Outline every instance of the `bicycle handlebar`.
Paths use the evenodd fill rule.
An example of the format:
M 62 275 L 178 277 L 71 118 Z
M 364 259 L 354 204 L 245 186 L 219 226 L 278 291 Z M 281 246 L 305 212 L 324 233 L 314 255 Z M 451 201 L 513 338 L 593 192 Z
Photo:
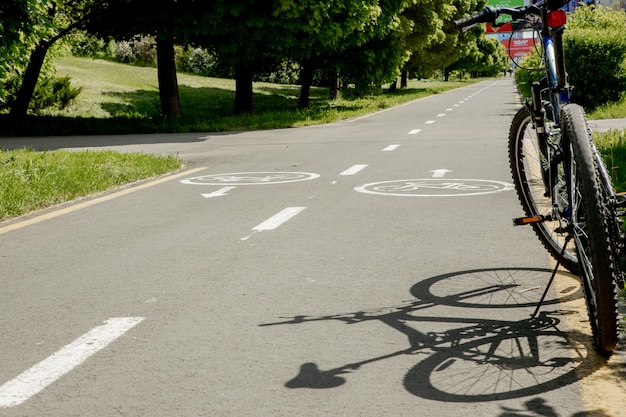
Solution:
M 478 13 L 474 15 L 454 21 L 452 22 L 453 28 L 458 30 L 481 23 L 490 23 L 495 21 L 502 14 L 510 15 L 514 20 L 522 18 L 527 15 L 531 14 L 536 15 L 540 15 L 540 9 L 536 4 L 523 7 L 515 8 L 499 8 L 487 7 Z
M 501 8 L 487 7 L 481 11 L 474 15 L 453 21 L 452 25 L 454 29 L 458 30 L 472 26 L 481 23 L 489 23 L 494 22 L 499 16 L 503 14 L 511 16 L 515 20 L 520 19 L 527 15 L 532 15 L 541 16 L 541 7 L 546 7 L 550 10 L 557 10 L 564 6 L 569 1 L 565 0 L 547 0 L 543 1 L 539 1 L 535 4 L 531 5 L 513 8 L 509 8 L 505 7 Z
M 454 20 L 452 23 L 454 29 L 458 30 L 481 23 L 485 23 L 495 21 L 499 14 L 499 10 L 492 7 L 487 7 L 478 13 L 474 15 L 464 18 L 458 20 Z

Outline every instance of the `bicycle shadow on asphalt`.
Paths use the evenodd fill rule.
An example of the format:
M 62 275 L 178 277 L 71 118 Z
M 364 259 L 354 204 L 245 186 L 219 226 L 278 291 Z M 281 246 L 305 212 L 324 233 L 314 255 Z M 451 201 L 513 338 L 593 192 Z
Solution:
M 502 407 L 503 412 L 497 417 L 566 417 L 556 411 L 554 407 L 550 406 L 546 400 L 540 397 L 536 397 L 524 402 L 524 409 L 516 409 L 508 407 Z M 571 417 L 610 417 L 610 415 L 601 410 L 591 410 L 589 411 L 578 412 L 571 415 Z
M 403 355 L 419 355 L 420 361 L 405 373 L 404 386 L 410 394 L 427 399 L 449 402 L 478 402 L 504 400 L 538 395 L 568 385 L 586 377 L 605 365 L 607 360 L 595 353 L 590 336 L 576 329 L 563 329 L 562 321 L 565 317 L 577 313 L 556 305 L 582 297 L 580 283 L 576 277 L 564 272 L 558 274 L 559 286 L 548 293 L 540 313 L 534 318 L 508 320 L 501 318 L 503 309 L 524 309 L 516 318 L 534 309 L 552 272 L 546 269 L 520 268 L 495 268 L 455 272 L 441 275 L 421 281 L 411 288 L 411 294 L 416 298 L 393 307 L 321 316 L 295 316 L 279 322 L 261 324 L 260 326 L 293 325 L 324 321 L 337 321 L 347 324 L 363 323 L 371 321 L 381 322 L 404 334 L 408 340 L 408 346 L 404 349 L 325 370 L 312 361 L 301 364 L 299 373 L 284 385 L 288 388 L 330 389 L 347 383 L 347 376 L 368 364 Z M 474 318 L 425 315 L 429 309 L 441 305 L 463 308 L 470 314 L 482 317 Z M 448 330 L 433 332 L 419 330 L 433 323 L 447 326 Z

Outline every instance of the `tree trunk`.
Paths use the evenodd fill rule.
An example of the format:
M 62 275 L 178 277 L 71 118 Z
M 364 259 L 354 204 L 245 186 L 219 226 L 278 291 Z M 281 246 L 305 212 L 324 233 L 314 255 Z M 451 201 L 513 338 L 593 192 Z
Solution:
M 174 44 L 172 38 L 164 39 L 157 37 L 157 48 L 158 82 L 162 116 L 164 121 L 177 120 L 182 117 L 182 110 L 178 88 L 175 57 Z
M 248 62 L 238 63 L 235 69 L 236 85 L 235 103 L 234 110 L 235 114 L 246 114 L 244 113 L 253 114 L 253 72 L 251 63 Z
M 408 86 L 408 71 L 404 70 L 401 73 L 401 89 L 406 89 Z
M 26 118 L 29 104 L 32 98 L 44 63 L 45 57 L 52 43 L 45 41 L 37 44 L 30 57 L 28 65 L 23 77 L 22 82 L 15 101 L 10 111 L 9 118 L 11 122 L 17 126 L 23 123 Z
M 341 80 L 340 77 L 339 72 L 336 72 L 333 78 L 330 90 L 330 99 L 333 100 L 338 100 L 340 95 Z
M 306 60 L 302 62 L 302 67 L 300 73 L 300 78 L 301 86 L 300 95 L 298 103 L 298 107 L 301 109 L 305 109 L 309 107 L 310 101 L 310 91 L 313 80 L 313 62 L 310 60 Z
M 390 82 L 389 91 L 395 92 L 397 89 L 397 79 L 393 79 L 395 80 L 391 83 Z

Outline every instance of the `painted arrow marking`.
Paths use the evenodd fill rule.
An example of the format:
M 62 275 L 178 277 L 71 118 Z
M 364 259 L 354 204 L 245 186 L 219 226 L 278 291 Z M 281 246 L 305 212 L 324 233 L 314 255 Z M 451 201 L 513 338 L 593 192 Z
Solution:
M 432 177 L 435 178 L 440 178 L 444 177 L 446 173 L 452 172 L 454 172 L 446 169 L 438 169 L 436 170 L 428 171 L 433 173 Z
M 231 186 L 227 187 L 224 187 L 212 193 L 206 194 L 202 194 L 203 197 L 209 199 L 207 198 L 219 197 L 223 196 L 228 195 L 229 192 L 236 188 L 237 187 Z

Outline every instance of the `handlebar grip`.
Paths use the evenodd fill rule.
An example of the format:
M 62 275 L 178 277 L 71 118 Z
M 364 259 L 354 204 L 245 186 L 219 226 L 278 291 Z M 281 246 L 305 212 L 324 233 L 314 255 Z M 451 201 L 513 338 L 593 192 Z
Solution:
M 452 24 L 454 29 L 460 29 L 480 23 L 486 23 L 495 21 L 499 14 L 498 10 L 492 7 L 487 7 L 478 13 L 472 16 L 453 21 Z

